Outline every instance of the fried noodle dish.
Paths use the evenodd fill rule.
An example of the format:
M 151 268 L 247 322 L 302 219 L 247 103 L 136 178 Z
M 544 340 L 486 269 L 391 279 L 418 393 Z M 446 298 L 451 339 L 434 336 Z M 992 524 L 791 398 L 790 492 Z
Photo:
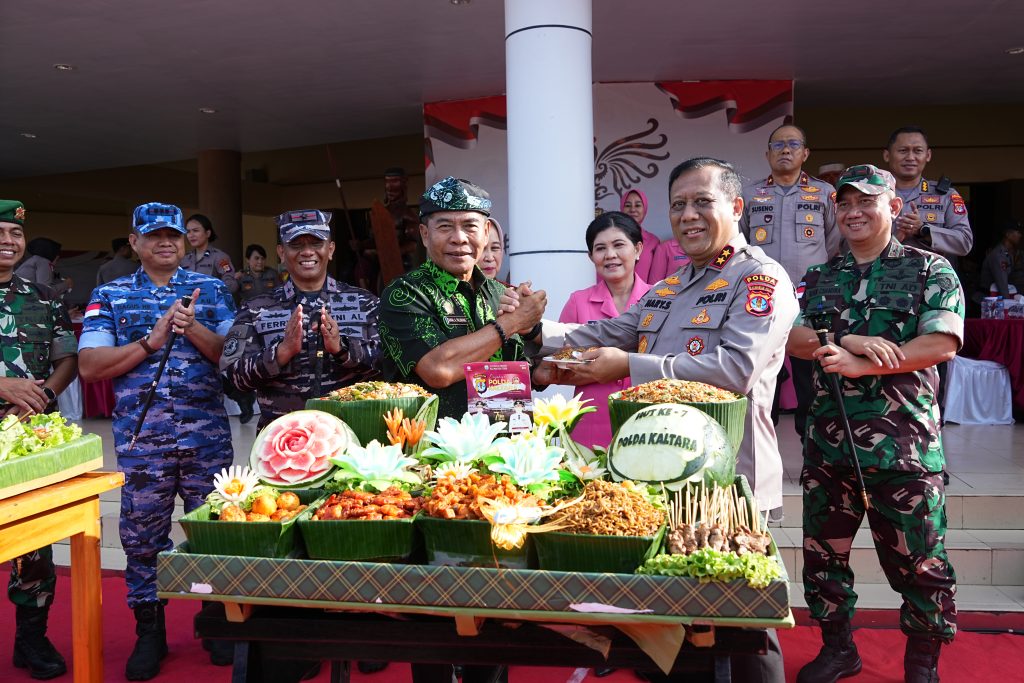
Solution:
M 742 397 L 739 394 L 704 383 L 691 381 L 670 379 L 661 379 L 634 386 L 623 390 L 612 397 L 627 401 L 645 403 L 717 403 L 735 401 Z
M 558 515 L 552 518 L 552 522 L 561 525 L 563 532 L 581 534 L 627 536 L 653 536 L 667 519 L 665 511 L 652 505 L 633 482 L 612 483 L 594 479 L 584 486 L 584 496 L 582 502 L 568 507 Z
M 432 395 L 417 384 L 391 383 L 380 381 L 369 381 L 356 383 L 329 393 L 325 399 L 344 402 L 366 400 L 376 400 L 402 398 L 428 397 Z

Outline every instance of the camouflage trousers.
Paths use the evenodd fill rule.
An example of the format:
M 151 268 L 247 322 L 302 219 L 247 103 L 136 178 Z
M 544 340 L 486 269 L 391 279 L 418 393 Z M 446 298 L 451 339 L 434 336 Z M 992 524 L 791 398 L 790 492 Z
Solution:
M 232 444 L 228 443 L 162 453 L 118 457 L 118 468 L 125 473 L 125 484 L 121 490 L 120 535 L 127 562 L 125 574 L 128 606 L 133 607 L 139 603 L 156 601 L 156 570 L 158 554 L 174 547 L 170 537 L 175 498 L 180 495 L 186 513 L 205 503 L 205 498 L 213 489 L 213 476 L 233 463 Z
M 942 472 L 931 473 L 865 470 L 863 474 L 871 506 L 867 514 L 878 559 L 891 587 L 902 595 L 901 628 L 907 634 L 929 634 L 950 643 L 956 631 L 955 576 L 944 546 L 946 527 L 945 495 Z M 803 491 L 803 581 L 806 600 L 812 617 L 820 621 L 841 621 L 851 619 L 855 610 L 854 575 L 849 565 L 852 544 L 865 512 L 853 469 L 827 465 L 812 465 L 805 462 L 801 475 Z
M 52 557 L 52 546 L 48 545 L 13 559 L 8 588 L 9 599 L 16 605 L 34 607 L 47 607 L 52 603 L 56 581 L 55 568 Z

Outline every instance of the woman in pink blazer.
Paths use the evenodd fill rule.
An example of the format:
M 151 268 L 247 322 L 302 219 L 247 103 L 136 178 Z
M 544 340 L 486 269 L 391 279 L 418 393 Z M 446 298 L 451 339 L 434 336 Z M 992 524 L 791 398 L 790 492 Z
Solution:
M 641 227 L 648 210 L 648 201 L 645 193 L 638 189 L 631 189 L 622 196 L 620 207 L 620 211 L 631 217 L 641 228 L 643 239 L 643 249 L 635 272 L 642 279 L 648 282 L 654 282 L 649 276 L 655 251 L 660 242 L 659 238 Z
M 622 212 L 608 212 L 597 217 L 587 228 L 586 239 L 589 256 L 595 267 L 598 281 L 596 285 L 572 293 L 559 318 L 560 322 L 583 324 L 595 320 L 613 318 L 618 316 L 636 303 L 651 287 L 636 273 L 636 265 L 645 250 L 642 230 L 634 219 Z M 629 378 L 609 383 L 588 385 L 582 388 L 583 397 L 590 399 L 597 412 L 585 415 L 572 433 L 574 440 L 589 447 L 596 445 L 607 447 L 612 437 L 609 420 L 607 401 L 609 394 L 630 386 Z

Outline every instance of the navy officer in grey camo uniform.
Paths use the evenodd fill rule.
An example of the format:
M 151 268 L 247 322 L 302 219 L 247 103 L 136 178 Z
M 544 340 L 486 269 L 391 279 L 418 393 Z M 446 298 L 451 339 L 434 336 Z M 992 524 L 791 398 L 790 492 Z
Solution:
M 227 336 L 220 366 L 226 380 L 240 391 L 256 391 L 261 411 L 259 429 L 281 415 L 303 408 L 306 401 L 355 382 L 376 379 L 379 373 L 380 343 L 377 328 L 379 299 L 367 291 L 337 281 L 326 273 L 335 249 L 329 225 L 330 214 L 319 210 L 298 210 L 284 213 L 276 218 L 279 229 L 278 257 L 291 275 L 285 284 L 244 304 Z

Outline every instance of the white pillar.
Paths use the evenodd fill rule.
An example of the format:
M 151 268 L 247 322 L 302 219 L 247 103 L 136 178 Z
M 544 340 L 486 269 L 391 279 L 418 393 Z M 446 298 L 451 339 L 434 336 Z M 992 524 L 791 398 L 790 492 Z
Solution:
M 594 217 L 594 169 L 593 96 L 591 58 L 592 36 L 592 0 L 506 0 L 505 9 L 510 268 L 513 281 L 532 280 L 534 287 L 546 290 L 548 298 L 547 318 L 556 319 L 572 291 L 592 285 L 595 281 L 593 264 L 586 258 L 585 229 Z

